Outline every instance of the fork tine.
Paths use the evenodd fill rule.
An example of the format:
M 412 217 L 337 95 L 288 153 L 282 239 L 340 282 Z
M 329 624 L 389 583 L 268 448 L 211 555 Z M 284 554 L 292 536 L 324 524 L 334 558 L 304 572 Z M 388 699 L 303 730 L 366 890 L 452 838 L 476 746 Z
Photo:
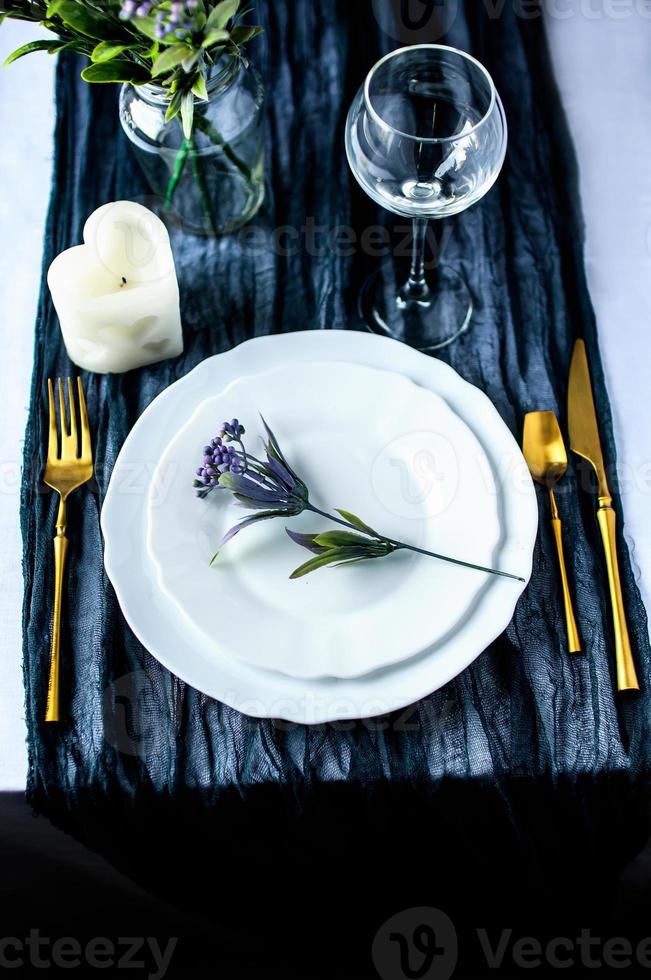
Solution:
M 71 378 L 69 376 L 67 379 L 68 398 L 70 422 L 70 433 L 71 437 L 74 442 L 74 454 L 77 458 L 79 454 L 79 450 L 77 424 L 75 402 Z
M 92 455 L 90 431 L 87 409 L 81 377 L 77 376 L 77 383 L 79 398 L 81 433 L 81 455 L 82 459 L 92 460 Z
M 58 390 L 59 412 L 59 424 L 61 436 L 61 443 L 62 451 L 61 455 L 63 456 L 63 450 L 64 440 L 68 433 L 68 424 L 63 390 L 62 379 L 58 377 Z
M 49 424 L 48 447 L 48 460 L 55 461 L 58 459 L 58 443 L 54 394 L 52 380 L 48 379 Z

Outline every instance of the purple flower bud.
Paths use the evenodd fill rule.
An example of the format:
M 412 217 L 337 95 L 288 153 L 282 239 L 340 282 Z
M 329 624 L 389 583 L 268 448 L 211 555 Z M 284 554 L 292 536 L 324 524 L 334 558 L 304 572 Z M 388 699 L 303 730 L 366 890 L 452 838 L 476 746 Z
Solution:
M 199 476 L 203 476 L 204 471 L 203 467 L 199 467 L 196 471 L 196 474 Z
M 204 476 L 202 481 L 204 486 L 208 486 L 212 483 L 210 477 L 206 476 Z

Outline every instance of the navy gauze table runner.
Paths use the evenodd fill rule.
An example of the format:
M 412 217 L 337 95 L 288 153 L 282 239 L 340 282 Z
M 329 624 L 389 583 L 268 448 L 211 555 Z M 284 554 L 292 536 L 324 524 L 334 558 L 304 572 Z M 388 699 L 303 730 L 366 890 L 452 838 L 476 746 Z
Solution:
M 47 289 L 41 294 L 22 495 L 25 582 L 24 657 L 29 754 L 28 794 L 34 806 L 146 884 L 218 918 L 243 907 L 270 926 L 282 916 L 293 887 L 303 895 L 319 881 L 359 869 L 369 933 L 404 899 L 454 909 L 489 902 L 498 880 L 513 886 L 513 903 L 526 908 L 522 882 L 535 880 L 538 898 L 570 903 L 596 866 L 605 884 L 645 840 L 651 755 L 647 622 L 619 524 L 622 573 L 634 653 L 644 688 L 638 698 L 615 699 L 610 604 L 593 497 L 579 491 L 579 474 L 572 463 L 560 502 L 586 655 L 568 657 L 555 553 L 544 497 L 532 579 L 506 632 L 455 681 L 407 711 L 374 722 L 306 727 L 250 719 L 186 686 L 160 666 L 129 632 L 104 571 L 99 513 L 117 454 L 139 415 L 157 394 L 205 358 L 253 336 L 302 329 L 359 328 L 354 304 L 362 277 L 379 262 L 359 249 L 337 249 L 326 236 L 340 225 L 362 230 L 387 220 L 398 244 L 404 223 L 383 214 L 353 182 L 343 151 L 343 127 L 350 100 L 372 63 L 399 42 L 377 23 L 381 4 L 346 0 L 258 1 L 250 17 L 266 28 L 250 52 L 267 85 L 267 190 L 255 243 L 239 235 L 209 241 L 171 232 L 181 287 L 186 353 L 176 360 L 119 376 L 84 375 L 96 457 L 96 487 L 76 493 L 69 507 L 70 554 L 63 636 L 63 688 L 70 720 L 59 726 L 44 725 L 53 583 L 52 543 L 57 500 L 40 485 L 47 426 L 46 378 L 72 373 Z M 462 376 L 486 392 L 518 440 L 526 410 L 555 409 L 564 425 L 570 351 L 576 336 L 587 338 L 606 458 L 614 473 L 616 450 L 584 272 L 575 160 L 550 69 L 541 19 L 518 17 L 507 3 L 497 19 L 475 0 L 459 6 L 445 40 L 475 54 L 492 72 L 505 105 L 511 140 L 503 174 L 484 202 L 454 221 L 448 250 L 474 288 L 478 303 L 471 330 L 442 354 Z M 81 241 L 83 222 L 98 205 L 116 199 L 151 200 L 118 121 L 116 88 L 81 83 L 79 61 L 62 56 L 58 68 L 54 182 L 45 245 L 44 270 L 58 252 Z M 273 232 L 284 226 L 299 229 L 299 243 L 283 250 Z M 311 222 L 324 231 L 313 248 L 300 230 Z M 342 921 L 351 892 L 342 886 L 336 910 Z M 306 904 L 312 915 L 320 900 L 313 893 Z

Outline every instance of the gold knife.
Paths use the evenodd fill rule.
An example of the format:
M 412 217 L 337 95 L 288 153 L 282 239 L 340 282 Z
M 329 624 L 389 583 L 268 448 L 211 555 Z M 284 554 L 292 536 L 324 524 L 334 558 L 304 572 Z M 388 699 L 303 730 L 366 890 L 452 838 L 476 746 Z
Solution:
M 594 469 L 598 480 L 598 509 L 597 513 L 606 559 L 612 608 L 615 637 L 615 654 L 618 691 L 640 690 L 632 655 L 624 608 L 616 548 L 616 516 L 607 482 L 584 340 L 577 340 L 573 351 L 570 370 L 568 400 L 568 417 L 571 449 L 590 463 Z

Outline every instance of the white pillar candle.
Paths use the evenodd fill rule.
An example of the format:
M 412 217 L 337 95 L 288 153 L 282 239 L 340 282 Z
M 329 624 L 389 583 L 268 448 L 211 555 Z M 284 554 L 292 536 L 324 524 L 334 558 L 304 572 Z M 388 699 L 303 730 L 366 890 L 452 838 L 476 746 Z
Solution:
M 54 260 L 48 271 L 48 282 L 69 357 L 81 368 L 98 373 L 119 373 L 179 355 L 183 349 L 178 283 L 168 233 L 162 221 L 150 210 L 135 202 L 120 201 L 102 206 L 89 217 L 83 231 L 84 244 L 68 249 Z

